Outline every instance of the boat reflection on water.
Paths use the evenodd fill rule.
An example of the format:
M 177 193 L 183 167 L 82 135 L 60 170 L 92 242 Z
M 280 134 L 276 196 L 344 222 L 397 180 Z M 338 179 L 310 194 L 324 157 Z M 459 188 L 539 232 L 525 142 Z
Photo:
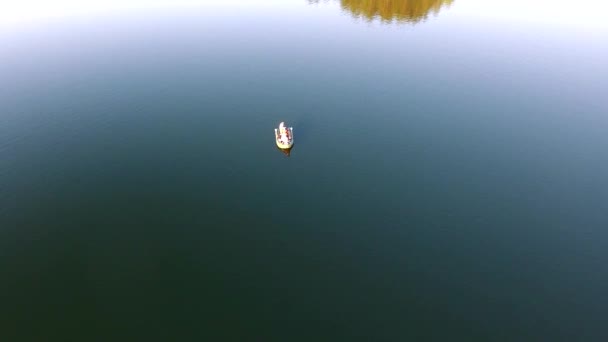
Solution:
M 277 150 L 281 151 L 286 157 L 289 157 L 292 149 L 293 149 L 293 145 L 291 148 L 286 149 L 282 149 L 277 147 Z

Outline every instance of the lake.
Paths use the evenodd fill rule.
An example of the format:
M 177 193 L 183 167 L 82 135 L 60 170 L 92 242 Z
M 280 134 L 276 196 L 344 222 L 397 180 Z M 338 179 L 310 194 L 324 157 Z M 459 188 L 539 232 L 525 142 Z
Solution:
M 30 5 L 6 5 L 0 37 L 0 341 L 113 341 L 117 340 L 214 341 L 422 341 L 602 341 L 608 338 L 606 321 L 608 270 L 608 25 L 602 16 L 607 6 L 600 2 L 574 6 L 566 1 L 547 2 L 459 0 L 379 1 L 235 1 L 146 5 L 138 1 L 90 7 L 65 4 L 34 11 Z M 295 145 L 288 155 L 276 148 L 273 129 L 283 120 L 294 128 Z

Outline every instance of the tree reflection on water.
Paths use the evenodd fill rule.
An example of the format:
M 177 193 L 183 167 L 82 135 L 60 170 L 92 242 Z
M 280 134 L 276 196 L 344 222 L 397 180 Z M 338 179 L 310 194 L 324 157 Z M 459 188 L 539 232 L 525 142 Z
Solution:
M 449 7 L 455 0 L 339 0 L 343 10 L 358 18 L 363 18 L 369 21 L 379 19 L 384 22 L 400 22 L 417 23 L 426 20 L 429 14 L 438 14 L 443 7 Z M 321 0 L 309 0 L 310 3 L 319 3 Z

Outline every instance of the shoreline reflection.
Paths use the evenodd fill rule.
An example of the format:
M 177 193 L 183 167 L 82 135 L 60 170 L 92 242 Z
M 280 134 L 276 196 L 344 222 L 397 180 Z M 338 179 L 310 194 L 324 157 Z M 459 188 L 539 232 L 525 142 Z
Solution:
M 430 14 L 436 15 L 444 8 L 448 8 L 453 4 L 454 0 L 340 0 L 340 5 L 342 10 L 356 18 L 364 19 L 369 22 L 379 19 L 382 23 L 406 23 L 415 24 L 427 20 Z M 309 3 L 319 3 L 321 0 L 309 0 Z

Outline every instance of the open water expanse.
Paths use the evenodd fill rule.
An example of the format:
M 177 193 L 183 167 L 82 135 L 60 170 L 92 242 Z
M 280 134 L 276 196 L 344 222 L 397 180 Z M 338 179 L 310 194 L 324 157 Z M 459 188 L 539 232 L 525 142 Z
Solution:
M 607 11 L 602 2 L 581 5 L 566 1 L 514 1 L 509 4 L 476 0 L 432 1 L 290 1 L 208 2 L 161 6 L 137 6 L 74 12 L 0 24 L 0 341 L 8 341 L 427 341 L 607 341 L 608 335 L 608 23 L 597 15 Z M 275 147 L 274 129 L 282 120 L 294 127 L 295 145 L 288 156 Z

